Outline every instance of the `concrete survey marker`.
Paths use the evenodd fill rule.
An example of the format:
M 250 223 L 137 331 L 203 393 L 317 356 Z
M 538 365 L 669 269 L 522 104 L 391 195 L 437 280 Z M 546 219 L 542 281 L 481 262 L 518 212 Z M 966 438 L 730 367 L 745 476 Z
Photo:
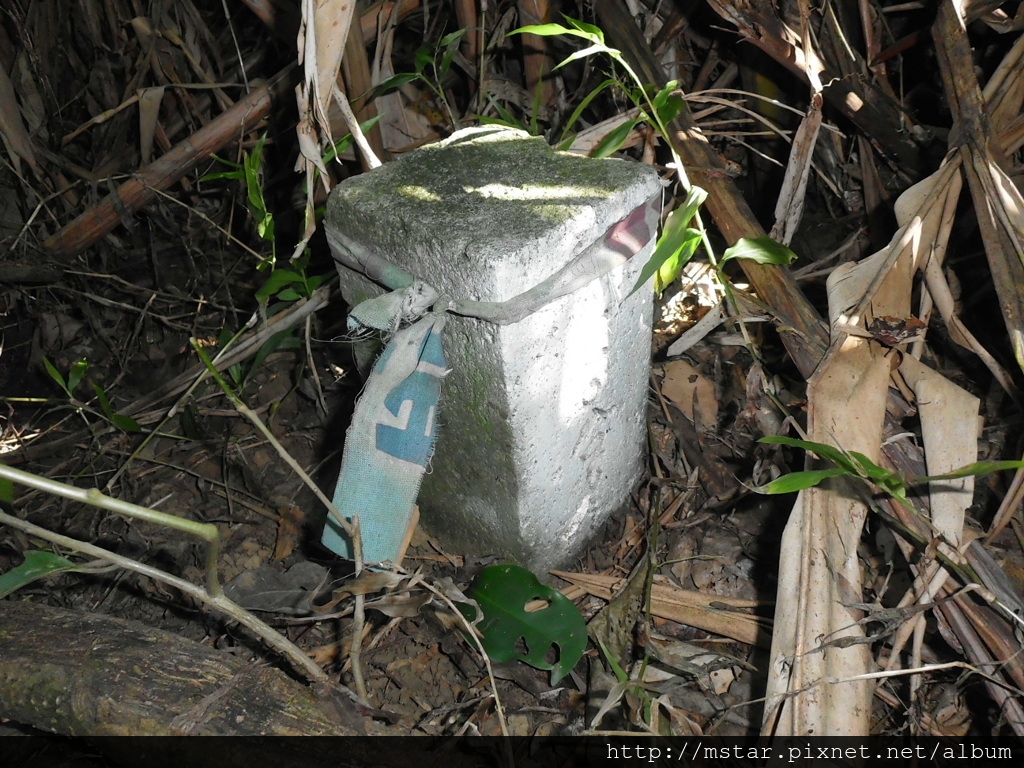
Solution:
M 651 167 L 622 160 L 594 160 L 552 151 L 542 139 L 505 128 L 474 128 L 415 151 L 372 172 L 345 181 L 332 193 L 327 207 L 326 232 L 339 267 L 343 297 L 352 305 L 408 284 L 410 275 L 439 291 L 449 308 L 442 342 L 450 371 L 441 387 L 437 445 L 419 495 L 422 524 L 454 553 L 507 555 L 538 571 L 567 564 L 614 509 L 625 501 L 642 471 L 653 293 L 647 287 L 627 296 L 653 249 L 661 184 Z M 561 270 L 569 277 L 587 269 L 595 251 L 611 241 L 613 249 L 632 259 L 518 320 L 499 324 L 463 314 L 487 314 L 488 302 L 506 302 L 534 288 Z M 366 261 L 366 253 L 380 260 L 374 269 L 353 268 Z M 622 247 L 621 231 L 634 243 Z

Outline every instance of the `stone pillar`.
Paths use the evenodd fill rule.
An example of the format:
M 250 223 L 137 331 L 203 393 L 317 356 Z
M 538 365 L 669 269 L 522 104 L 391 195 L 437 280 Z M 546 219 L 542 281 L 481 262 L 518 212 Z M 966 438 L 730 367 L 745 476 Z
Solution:
M 538 571 L 568 564 L 607 516 L 626 500 L 643 471 L 653 291 L 647 286 L 627 297 L 653 248 L 653 238 L 630 261 L 519 321 L 501 326 L 474 317 L 449 316 L 443 343 L 451 371 L 442 384 L 437 447 L 419 495 L 422 524 L 450 551 L 461 554 L 509 556 Z M 383 258 L 456 300 L 503 302 L 541 283 L 660 192 L 658 174 L 646 165 L 620 160 L 595 160 L 553 151 L 543 140 L 519 131 L 484 127 L 460 131 L 444 141 L 414 151 L 374 171 L 346 180 L 332 193 L 326 211 L 326 233 L 336 256 L 343 241 Z M 342 294 L 351 305 L 384 292 L 365 276 L 339 263 Z M 645 213 L 648 232 L 657 231 L 657 213 L 651 208 Z

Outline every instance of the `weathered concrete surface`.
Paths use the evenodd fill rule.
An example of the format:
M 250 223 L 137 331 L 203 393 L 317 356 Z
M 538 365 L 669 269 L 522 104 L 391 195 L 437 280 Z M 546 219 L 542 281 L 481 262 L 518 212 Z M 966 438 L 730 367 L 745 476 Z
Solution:
M 422 522 L 448 549 L 461 554 L 505 554 L 537 570 L 565 565 L 614 509 L 626 499 L 642 471 L 652 307 L 651 290 L 641 290 L 626 298 L 653 247 L 651 243 L 623 266 L 513 325 L 498 326 L 479 319 L 450 316 L 443 341 L 451 371 L 442 389 L 439 440 L 419 497 Z M 469 129 L 341 184 L 330 197 L 326 218 L 328 239 L 338 248 L 337 232 L 451 296 L 481 301 L 505 301 L 542 282 L 659 190 L 658 174 L 648 166 L 619 160 L 595 160 L 554 152 L 540 139 L 515 130 Z M 351 304 L 382 293 L 380 286 L 339 264 L 343 296 Z

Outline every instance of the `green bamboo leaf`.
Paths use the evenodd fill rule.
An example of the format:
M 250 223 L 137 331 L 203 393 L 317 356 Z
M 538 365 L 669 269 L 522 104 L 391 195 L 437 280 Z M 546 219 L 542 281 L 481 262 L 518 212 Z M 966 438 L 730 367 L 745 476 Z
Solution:
M 875 483 L 887 489 L 894 488 L 902 489 L 905 484 L 903 479 L 897 472 L 880 466 L 864 454 L 856 451 L 847 451 L 848 455 L 853 458 L 860 468 L 858 475 Z
M 261 219 L 267 212 L 267 210 L 261 187 L 261 181 L 259 172 L 250 167 L 247 167 L 245 178 L 248 200 L 250 209 L 255 219 Z
M 847 471 L 838 467 L 824 469 L 792 472 L 782 476 L 766 484 L 754 487 L 754 491 L 760 494 L 769 495 L 792 493 L 816 486 L 825 480 L 834 477 L 849 475 Z
M 461 40 L 467 30 L 463 28 L 452 32 L 442 37 L 439 43 L 439 48 L 449 48 Z
M 496 125 L 502 125 L 523 130 L 524 126 L 521 120 L 517 118 L 513 112 L 506 106 L 497 101 L 491 100 L 491 104 L 498 113 L 498 118 L 483 116 L 477 116 L 481 124 Z
M 613 656 L 603 641 L 599 637 L 597 641 L 602 654 L 612 670 L 616 678 L 619 683 L 626 683 L 629 679 L 629 675 L 622 667 L 618 660 Z
M 761 438 L 760 442 L 772 444 L 782 444 L 800 448 L 814 453 L 823 459 L 831 462 L 845 475 L 870 481 L 895 498 L 902 501 L 906 500 L 907 481 L 897 472 L 880 466 L 863 453 L 856 451 L 848 451 L 821 443 L 779 436 L 768 436 Z
M 424 72 L 427 66 L 433 64 L 433 52 L 429 47 L 424 45 L 417 50 L 415 55 L 414 66 L 416 73 L 420 75 Z
M 254 373 L 260 369 L 268 357 L 279 349 L 293 347 L 289 342 L 293 339 L 291 330 L 286 330 L 277 333 L 270 337 L 260 348 L 254 356 L 252 361 L 248 369 L 235 383 L 240 385 L 242 381 L 248 380 Z
M 87 359 L 83 358 L 73 363 L 69 371 L 68 380 L 68 389 L 70 393 L 74 393 L 83 379 L 88 369 L 88 363 Z
M 115 411 L 114 410 L 104 389 L 93 381 L 92 387 L 95 394 L 100 403 L 101 408 L 106 416 L 108 416 Z
M 257 300 L 262 303 L 266 303 L 272 297 L 276 295 L 285 288 L 297 282 L 302 282 L 304 278 L 302 274 L 294 270 L 288 269 L 275 269 L 268 277 L 266 283 L 259 290 L 256 295 Z
M 74 563 L 51 552 L 30 550 L 24 552 L 24 562 L 20 565 L 4 574 L 0 575 L 0 600 L 24 586 L 32 582 L 54 573 L 79 569 Z
M 420 78 L 422 74 L 415 72 L 405 72 L 396 74 L 382 81 L 373 87 L 368 93 L 367 100 L 371 101 L 377 98 L 397 91 L 405 85 Z
M 586 48 L 575 52 L 571 54 L 553 68 L 557 70 L 573 61 L 602 53 L 606 53 L 610 55 L 619 53 L 602 44 L 596 44 Z
M 661 124 L 666 126 L 679 115 L 686 105 L 685 99 L 679 90 L 678 80 L 671 80 L 652 98 L 652 107 Z
M 136 433 L 141 432 L 141 426 L 130 416 L 116 412 L 108 415 L 109 421 L 117 428 L 126 433 Z
M 680 223 L 683 227 L 689 224 L 705 201 L 708 195 L 707 191 L 702 188 L 693 185 L 688 192 L 687 196 L 682 205 L 673 212 L 677 212 L 682 219 Z
M 731 259 L 745 259 L 761 264 L 769 264 L 782 265 L 789 264 L 797 259 L 796 254 L 787 247 L 768 237 L 764 236 L 756 238 L 742 238 L 735 244 L 726 250 L 721 259 L 720 265 Z
M 539 117 L 542 111 L 543 93 L 543 83 L 539 81 L 535 86 L 530 114 L 529 127 L 529 133 L 533 136 L 539 136 L 542 132 L 539 123 Z
M 630 295 L 640 289 L 654 275 L 658 272 L 662 284 L 656 288 L 662 289 L 678 274 L 693 255 L 702 239 L 700 232 L 688 226 L 707 197 L 707 192 L 700 187 L 691 187 L 684 203 L 669 214 L 652 255 L 641 271 L 636 283 L 630 291 Z M 663 266 L 667 270 L 662 274 Z
M 224 179 L 237 181 L 243 178 L 243 171 L 227 171 L 225 172 L 216 172 L 205 175 L 200 178 L 200 182 L 204 182 Z
M 662 265 L 658 268 L 655 283 L 655 289 L 659 295 L 679 276 L 683 268 L 693 256 L 703 240 L 702 232 L 692 228 L 687 228 L 684 233 L 684 237 L 678 249 L 669 255 Z
M 969 476 L 979 476 L 1007 470 L 1018 470 L 1024 467 L 1024 461 L 1018 460 L 1008 460 L 1006 461 L 985 461 L 972 463 L 943 474 L 918 477 L 912 480 L 911 484 L 923 483 L 940 480 L 958 479 Z
M 593 158 L 605 158 L 610 156 L 619 150 L 623 145 L 631 132 L 639 122 L 638 118 L 623 123 L 607 134 L 589 155 Z
M 467 31 L 463 28 L 444 36 L 439 43 L 439 47 L 444 49 L 439 70 L 439 76 L 444 76 L 449 71 L 453 59 L 458 49 L 461 39 Z
M 563 18 L 575 29 L 601 44 L 604 44 L 605 40 L 603 30 L 596 26 L 568 16 L 563 13 Z
M 243 178 L 243 168 L 242 164 L 227 159 L 215 154 L 211 156 L 216 162 L 234 169 L 236 169 L 231 171 L 215 172 L 204 175 L 200 178 L 200 182 L 225 179 L 234 180 L 239 180 Z
M 100 403 L 102 409 L 108 420 L 117 428 L 129 433 L 133 433 L 141 431 L 141 427 L 135 420 L 128 416 L 118 413 L 114 410 L 104 389 L 96 383 L 92 383 L 92 387 Z
M 275 220 L 273 214 L 266 210 L 263 215 L 258 218 L 257 225 L 257 232 L 260 237 L 266 241 L 271 242 L 275 241 Z
M 233 161 L 215 154 L 210 156 L 217 162 L 235 169 L 241 170 L 243 167 L 241 163 Z
M 243 162 L 248 198 L 251 208 L 261 214 L 267 211 L 262 190 L 262 171 L 263 149 L 266 133 L 258 141 L 251 152 L 244 155 Z
M 333 161 L 341 154 L 348 150 L 354 143 L 354 138 L 350 132 L 343 137 L 335 142 L 325 153 L 323 157 L 323 161 L 325 165 Z M 364 134 L 368 132 L 385 116 L 382 114 L 375 116 L 360 124 L 360 129 Z M 315 178 L 319 179 L 319 170 L 316 170 Z
M 568 150 L 572 143 L 572 137 L 568 137 L 568 133 L 572 126 L 576 124 L 583 112 L 598 95 L 608 88 L 617 84 L 619 82 L 612 78 L 608 78 L 601 83 L 585 96 L 566 122 L 558 148 L 562 151 Z
M 548 23 L 537 25 L 529 25 L 515 29 L 509 32 L 508 36 L 519 34 L 531 34 L 539 36 L 550 36 L 567 35 L 580 37 L 596 43 L 603 43 L 603 33 L 599 36 L 577 29 L 569 28 L 557 23 Z
M 800 448 L 814 453 L 823 459 L 827 460 L 847 470 L 850 475 L 858 475 L 858 469 L 847 455 L 842 451 L 827 444 L 776 435 L 761 438 L 759 442 L 770 444 L 780 444 Z
M 47 357 L 43 357 L 43 361 L 44 367 L 48 374 L 69 397 L 73 396 L 64 377 Z

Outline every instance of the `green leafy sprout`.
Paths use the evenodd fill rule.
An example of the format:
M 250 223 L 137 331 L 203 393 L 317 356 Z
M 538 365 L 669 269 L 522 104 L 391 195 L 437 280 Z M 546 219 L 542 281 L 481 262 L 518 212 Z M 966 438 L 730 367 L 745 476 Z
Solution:
M 307 297 L 320 285 L 328 279 L 329 275 L 307 276 L 306 271 L 310 255 L 308 248 L 301 258 L 292 260 L 287 267 L 277 267 L 277 248 L 276 225 L 274 215 L 268 208 L 263 189 L 264 148 L 267 136 L 263 134 L 252 149 L 243 153 L 242 162 L 236 163 L 219 157 L 215 159 L 234 170 L 210 173 L 202 177 L 202 181 L 229 180 L 243 183 L 246 191 L 247 207 L 252 217 L 257 235 L 270 246 L 270 256 L 262 257 L 256 266 L 259 271 L 271 270 L 266 281 L 255 295 L 263 316 L 272 297 L 288 303 Z M 325 164 L 334 159 L 352 144 L 352 135 L 348 134 L 329 149 L 324 158 Z M 367 128 L 379 119 L 379 117 L 363 124 Z
M 763 264 L 791 264 L 797 257 L 790 249 L 768 237 L 744 238 L 726 250 L 721 259 L 717 259 L 700 216 L 700 208 L 708 195 L 706 191 L 690 184 L 682 161 L 671 142 L 667 142 L 678 177 L 688 195 L 682 204 L 667 216 L 654 253 L 643 269 L 633 292 L 655 275 L 655 290 L 661 292 L 676 279 L 699 246 L 703 245 L 731 304 L 735 309 L 735 297 L 722 269 L 731 259 L 747 259 Z M 590 43 L 588 47 L 573 53 L 557 65 L 557 69 L 573 61 L 597 54 L 606 54 L 626 72 L 633 85 L 623 88 L 638 110 L 636 117 L 626 121 L 604 138 L 591 155 L 604 158 L 617 151 L 640 122 L 650 122 L 662 137 L 670 136 L 668 125 L 687 107 L 677 80 L 672 80 L 659 89 L 644 85 L 618 49 L 607 46 L 602 29 L 594 25 L 565 16 L 568 27 L 555 23 L 525 26 L 508 33 L 547 36 L 564 35 L 578 37 Z M 600 92 L 620 82 L 612 77 L 602 82 L 584 100 L 570 118 L 568 126 L 574 125 L 585 108 Z M 564 139 L 558 148 L 567 148 L 572 139 Z M 749 340 L 747 345 L 753 355 L 754 349 Z
M 564 15 L 569 27 L 554 23 L 526 26 L 513 30 L 509 34 L 531 34 L 541 36 L 573 36 L 581 38 L 590 43 L 589 47 L 572 53 L 554 68 L 559 69 L 573 61 L 597 54 L 606 54 L 625 70 L 634 85 L 624 89 L 639 111 L 638 116 L 625 122 L 601 142 L 592 154 L 596 157 L 607 157 L 619 149 L 626 138 L 640 122 L 647 121 L 655 125 L 661 136 L 669 135 L 667 126 L 686 106 L 678 87 L 678 81 L 671 80 L 651 97 L 651 89 L 644 86 L 635 72 L 624 59 L 620 51 L 606 45 L 603 30 L 593 25 Z M 620 82 L 615 79 L 607 79 L 591 92 L 571 116 L 568 126 L 573 125 L 587 105 L 603 90 Z M 673 159 L 685 186 L 690 188 L 681 161 L 673 149 Z M 558 148 L 567 148 L 565 137 Z
M 759 442 L 791 446 L 811 452 L 833 465 L 825 468 L 791 472 L 763 485 L 752 488 L 755 492 L 769 495 L 799 492 L 814 487 L 831 478 L 843 477 L 874 485 L 914 515 L 920 515 L 908 499 L 908 488 L 932 482 L 954 480 L 972 476 L 980 476 L 1000 471 L 1024 469 L 1024 461 L 1018 460 L 974 462 L 946 473 L 907 478 L 897 472 L 880 466 L 861 452 L 834 447 L 827 444 L 775 435 L 761 438 Z M 886 523 L 920 545 L 927 545 L 928 541 L 919 533 L 911 529 L 868 498 L 867 503 Z M 936 555 L 945 566 L 969 582 L 977 582 L 980 578 L 966 562 L 952 559 L 940 548 Z M 1001 606 L 1012 614 L 1012 609 Z
M 367 96 L 369 100 L 391 93 L 410 83 L 418 81 L 426 87 L 443 107 L 450 125 L 457 126 L 458 122 L 445 94 L 443 82 L 450 70 L 461 41 L 467 30 L 460 29 L 443 36 L 435 45 L 423 45 L 416 52 L 414 60 L 414 72 L 399 73 L 387 78 L 371 89 Z
M 218 161 L 232 169 L 203 175 L 202 181 L 229 180 L 244 184 L 249 212 L 252 216 L 258 236 L 270 245 L 271 254 L 257 262 L 257 270 L 270 272 L 255 295 L 261 317 L 265 319 L 276 312 L 278 307 L 270 303 L 275 300 L 285 305 L 308 298 L 322 285 L 333 277 L 333 272 L 320 275 L 311 275 L 307 272 L 312 254 L 308 248 L 297 258 L 292 259 L 285 267 L 277 264 L 277 237 L 274 215 L 268 208 L 263 190 L 264 151 L 266 139 L 265 133 L 250 151 L 244 152 L 241 164 L 217 157 Z M 300 344 L 289 329 L 274 335 L 261 347 L 246 369 L 240 363 L 230 367 L 229 374 L 235 384 L 240 388 L 272 353 L 280 349 L 293 348 Z M 336 159 L 353 145 L 354 137 L 349 133 L 337 141 L 327 150 L 322 159 L 325 166 Z M 234 334 L 226 327 L 221 333 L 219 341 L 222 350 L 233 344 L 245 329 Z M 383 116 L 376 116 L 360 124 L 364 132 L 370 130 Z M 314 170 L 312 184 L 320 180 L 320 170 Z M 320 208 L 313 215 L 322 215 L 324 209 Z
M 812 452 L 834 465 L 823 469 L 791 472 L 763 485 L 753 488 L 757 492 L 763 494 L 781 494 L 797 492 L 813 487 L 832 477 L 850 477 L 870 482 L 901 503 L 908 505 L 907 488 L 935 481 L 953 480 L 971 476 L 980 476 L 1006 470 L 1016 470 L 1024 467 L 1024 461 L 1019 460 L 975 462 L 946 473 L 907 479 L 895 471 L 879 466 L 864 454 L 856 451 L 849 451 L 822 443 L 775 435 L 763 437 L 758 442 L 791 446 Z
M 78 400 L 75 393 L 84 379 L 89 367 L 87 359 L 83 358 L 72 364 L 66 378 L 48 358 L 44 357 L 43 362 L 45 370 L 50 377 L 67 396 L 69 401 L 83 417 L 86 410 L 94 412 Z M 120 413 L 114 409 L 106 392 L 98 383 L 90 382 L 101 408 L 101 416 L 112 425 L 123 432 L 134 433 L 142 431 L 140 425 L 130 416 Z
M 214 156 L 217 161 L 234 170 L 215 172 L 203 176 L 199 181 L 228 180 L 244 182 L 247 198 L 247 206 L 254 222 L 256 233 L 271 246 L 271 255 L 261 260 L 256 269 L 272 269 L 276 263 L 276 226 L 273 213 L 268 209 L 263 191 L 263 175 L 264 149 L 267 136 L 265 132 L 259 139 L 251 151 L 243 151 L 242 162 L 237 163 L 218 156 Z

